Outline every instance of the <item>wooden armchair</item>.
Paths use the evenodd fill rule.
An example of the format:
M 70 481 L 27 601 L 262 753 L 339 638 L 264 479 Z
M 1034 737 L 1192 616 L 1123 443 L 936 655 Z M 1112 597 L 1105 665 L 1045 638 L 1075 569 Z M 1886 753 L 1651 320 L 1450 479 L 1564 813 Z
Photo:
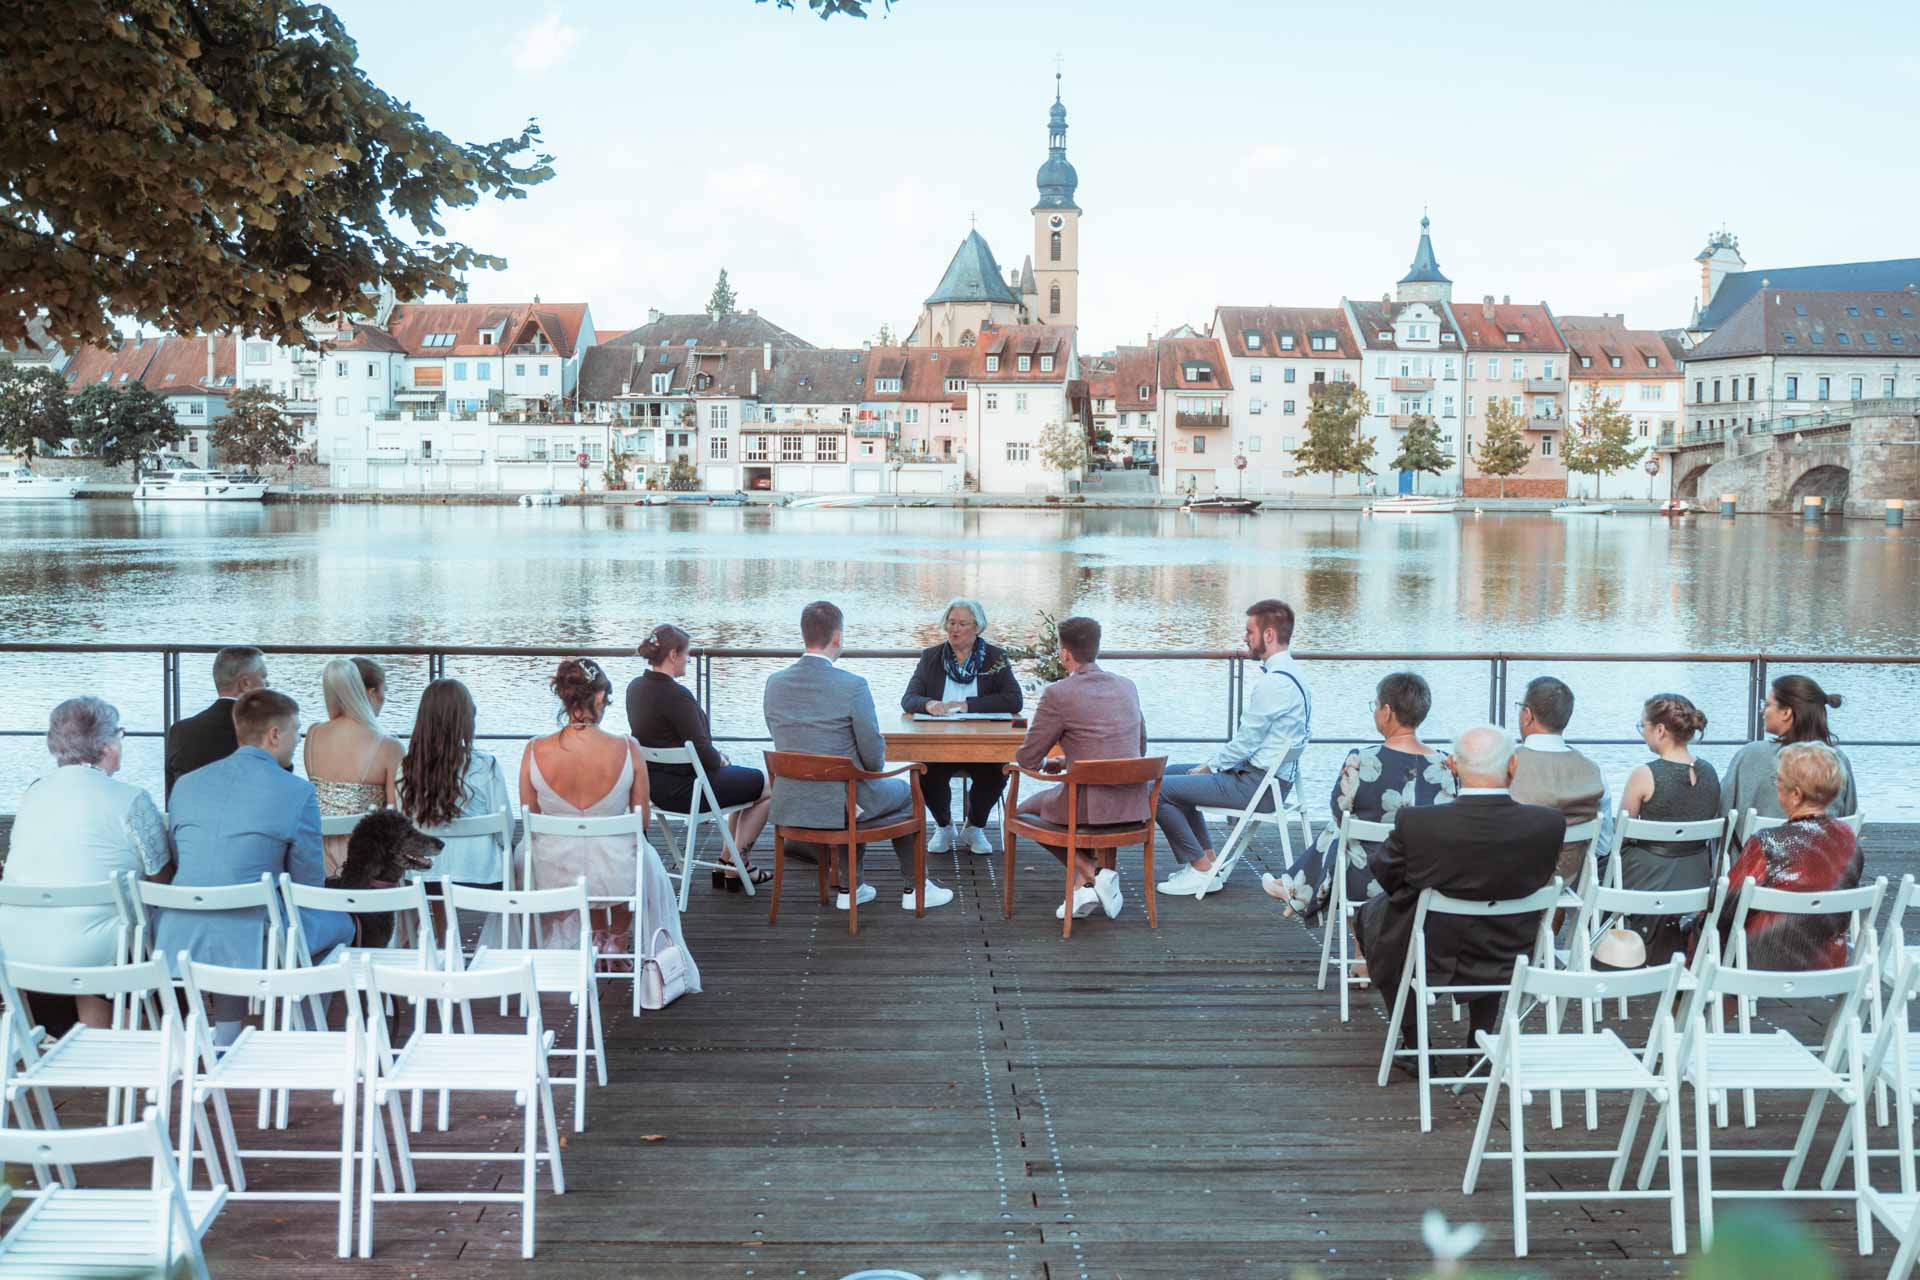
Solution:
M 925 764 L 911 764 L 883 772 L 865 771 L 847 757 L 790 752 L 770 751 L 764 755 L 771 789 L 772 779 L 781 778 L 807 782 L 844 782 L 846 789 L 847 827 L 830 830 L 774 824 L 774 860 L 769 925 L 775 924 L 780 906 L 786 841 L 793 840 L 824 846 L 829 853 L 819 861 L 818 881 L 821 906 L 828 903 L 829 869 L 837 845 L 846 849 L 846 883 L 850 895 L 849 932 L 857 935 L 859 874 L 857 850 L 864 844 L 911 833 L 915 836 L 915 917 L 925 916 L 926 843 L 920 775 L 925 772 Z M 858 783 L 896 776 L 903 773 L 910 775 L 912 802 L 910 817 L 882 825 L 862 827 L 858 825 L 856 797 Z
M 1088 852 L 1106 869 L 1113 869 L 1118 848 L 1138 844 L 1143 846 L 1146 909 L 1150 928 L 1157 928 L 1153 862 L 1154 820 L 1166 757 L 1076 761 L 1060 773 L 1038 773 L 1012 763 L 1004 766 L 1010 782 L 1003 809 L 1004 859 L 1003 917 L 1011 918 L 1013 908 L 1016 837 L 1022 836 L 1037 843 L 1066 848 L 1063 939 L 1070 936 L 1073 914 L 1072 904 L 1076 883 L 1073 853 Z M 1144 822 L 1120 824 L 1082 824 L 1078 818 L 1083 788 L 1135 785 L 1151 783 Z M 1060 826 L 1017 811 L 1021 776 L 1064 784 L 1069 822 Z

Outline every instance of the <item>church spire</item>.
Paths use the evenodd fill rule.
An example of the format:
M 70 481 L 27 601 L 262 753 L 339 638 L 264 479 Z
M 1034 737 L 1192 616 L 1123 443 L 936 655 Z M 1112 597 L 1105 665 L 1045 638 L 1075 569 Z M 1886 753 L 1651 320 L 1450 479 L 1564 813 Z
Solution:
M 1067 113 L 1061 95 L 1061 71 L 1056 66 L 1056 98 L 1049 111 L 1048 124 L 1048 156 L 1036 175 L 1039 197 L 1035 209 L 1079 209 L 1074 202 L 1078 175 L 1066 158 Z

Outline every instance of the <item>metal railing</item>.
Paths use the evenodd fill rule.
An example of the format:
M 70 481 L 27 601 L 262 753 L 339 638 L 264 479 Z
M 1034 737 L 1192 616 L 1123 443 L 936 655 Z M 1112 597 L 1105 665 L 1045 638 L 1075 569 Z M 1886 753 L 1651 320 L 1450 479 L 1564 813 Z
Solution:
M 1740 745 L 1763 736 L 1762 710 L 1773 668 L 1837 665 L 1920 668 L 1920 655 L 1757 653 L 1660 653 L 1626 654 L 1506 651 L 1367 652 L 1296 651 L 1293 656 L 1302 663 L 1367 663 L 1388 664 L 1463 663 L 1486 667 L 1488 721 L 1505 727 L 1515 703 L 1509 679 L 1514 665 L 1685 664 L 1746 667 L 1747 681 L 1743 738 L 1701 738 L 1698 745 Z M 265 655 L 425 658 L 427 680 L 445 677 L 449 658 L 633 658 L 632 647 L 463 646 L 459 645 L 262 645 Z M 0 654 L 109 656 L 146 655 L 157 658 L 162 689 L 162 723 L 159 729 L 127 729 L 129 738 L 158 738 L 182 716 L 182 659 L 191 656 L 211 657 L 221 646 L 215 643 L 116 643 L 0 642 Z M 1102 661 L 1200 662 L 1221 664 L 1224 673 L 1223 734 L 1207 737 L 1152 736 L 1155 743 L 1217 743 L 1236 731 L 1246 691 L 1248 658 L 1239 650 L 1116 650 L 1101 652 Z M 691 648 L 689 674 L 700 706 L 712 709 L 714 666 L 730 661 L 798 659 L 795 648 Z M 846 649 L 843 659 L 916 660 L 923 652 L 919 648 Z M 1917 739 L 1847 739 L 1846 747 L 1920 747 Z M 1611 746 L 1639 744 L 1638 738 L 1568 737 L 1576 745 Z M 43 736 L 45 725 L 0 727 L 0 738 Z M 529 732 L 478 734 L 486 740 L 524 741 L 551 726 Z M 714 733 L 715 742 L 770 742 L 765 736 Z M 1321 745 L 1352 745 L 1373 739 L 1313 736 L 1310 742 Z

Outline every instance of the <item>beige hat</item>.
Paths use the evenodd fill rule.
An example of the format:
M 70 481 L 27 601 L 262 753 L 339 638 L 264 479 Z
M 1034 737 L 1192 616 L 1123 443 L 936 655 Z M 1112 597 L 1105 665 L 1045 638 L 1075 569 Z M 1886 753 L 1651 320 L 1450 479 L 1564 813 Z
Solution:
M 1645 941 L 1638 933 L 1622 928 L 1615 928 L 1607 931 L 1595 946 L 1592 959 L 1597 963 L 1618 969 L 1644 968 L 1647 958 Z

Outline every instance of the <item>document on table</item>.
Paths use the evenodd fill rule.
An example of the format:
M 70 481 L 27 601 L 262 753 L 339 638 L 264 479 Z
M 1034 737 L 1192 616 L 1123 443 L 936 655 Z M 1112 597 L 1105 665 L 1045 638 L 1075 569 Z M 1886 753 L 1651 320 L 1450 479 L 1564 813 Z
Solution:
M 1010 721 L 1014 718 L 1013 713 L 957 713 L 946 715 L 935 715 L 924 713 L 913 713 L 911 718 L 915 721 Z

